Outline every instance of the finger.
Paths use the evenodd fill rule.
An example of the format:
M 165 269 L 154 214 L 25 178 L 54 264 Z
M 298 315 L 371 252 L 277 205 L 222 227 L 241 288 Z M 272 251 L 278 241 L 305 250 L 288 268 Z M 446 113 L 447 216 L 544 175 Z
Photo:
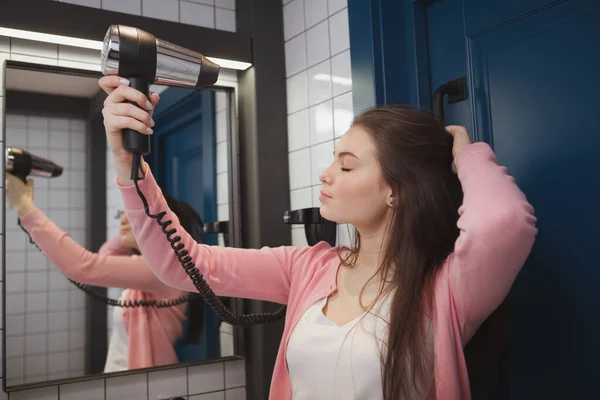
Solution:
M 141 92 L 137 90 L 127 86 L 121 85 L 114 90 L 107 98 L 104 103 L 105 107 L 113 103 L 122 103 L 126 101 L 130 101 L 138 105 L 145 110 L 149 110 L 153 108 L 152 104 L 145 95 Z
M 453 136 L 460 133 L 466 133 L 467 131 L 465 127 L 456 125 L 450 125 L 445 127 L 445 129 Z
M 154 122 L 151 117 L 149 113 L 141 109 L 135 105 L 127 103 L 118 103 L 106 107 L 106 112 L 111 115 L 123 116 L 128 117 L 134 118 L 150 127 L 154 126 Z
M 160 99 L 160 97 L 158 93 L 152 92 L 151 95 L 151 99 L 150 99 L 153 106 L 156 106 L 158 103 Z
M 121 85 L 130 86 L 130 81 L 124 78 L 114 75 L 109 76 L 104 76 L 100 78 L 98 82 L 100 87 L 108 94 L 112 93 L 115 89 Z
M 143 134 L 151 134 L 153 133 L 152 129 L 142 122 L 133 118 L 124 116 L 118 116 L 116 115 L 111 118 L 110 122 L 106 123 L 106 129 L 114 133 L 122 131 L 124 129 L 128 128 Z

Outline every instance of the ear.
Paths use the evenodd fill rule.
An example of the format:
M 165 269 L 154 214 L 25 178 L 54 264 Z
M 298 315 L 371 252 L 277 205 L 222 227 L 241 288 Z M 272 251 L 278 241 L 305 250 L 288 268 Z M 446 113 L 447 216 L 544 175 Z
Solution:
M 397 197 L 393 190 L 389 189 L 386 200 L 386 205 L 387 203 L 388 207 L 394 207 L 397 202 Z

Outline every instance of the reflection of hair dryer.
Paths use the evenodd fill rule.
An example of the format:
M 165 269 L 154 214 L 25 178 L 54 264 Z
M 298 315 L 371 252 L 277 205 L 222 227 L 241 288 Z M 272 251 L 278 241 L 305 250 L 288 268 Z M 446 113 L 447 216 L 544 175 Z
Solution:
M 39 157 L 21 149 L 13 147 L 6 148 L 6 171 L 18 177 L 25 183 L 28 175 L 50 178 L 51 177 L 57 177 L 61 175 L 63 171 L 62 167 L 49 160 Z
M 142 92 L 149 98 L 149 84 L 154 83 L 175 86 L 200 87 L 214 84 L 218 77 L 220 67 L 209 60 L 201 54 L 156 38 L 152 35 L 137 28 L 121 25 L 112 25 L 106 33 L 101 54 L 101 70 L 104 75 L 117 75 L 130 80 L 131 87 Z M 150 137 L 126 128 L 123 133 L 123 141 L 125 149 L 134 154 L 145 155 L 150 153 Z M 137 174 L 137 169 L 133 169 L 132 174 Z

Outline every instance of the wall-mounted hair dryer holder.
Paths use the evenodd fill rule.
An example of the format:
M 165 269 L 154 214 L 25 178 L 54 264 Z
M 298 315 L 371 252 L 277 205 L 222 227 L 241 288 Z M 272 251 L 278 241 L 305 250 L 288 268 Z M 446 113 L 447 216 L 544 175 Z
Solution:
M 289 211 L 284 211 L 283 221 L 285 224 L 304 225 L 307 242 L 310 246 L 315 245 L 321 241 L 325 241 L 333 247 L 336 245 L 337 227 L 336 223 L 325 219 L 321 216 L 319 208 L 307 208 Z
M 229 221 L 213 221 L 215 222 L 205 223 L 204 226 L 204 233 L 213 234 L 217 234 L 222 233 L 223 235 L 224 241 L 226 245 L 229 243 Z

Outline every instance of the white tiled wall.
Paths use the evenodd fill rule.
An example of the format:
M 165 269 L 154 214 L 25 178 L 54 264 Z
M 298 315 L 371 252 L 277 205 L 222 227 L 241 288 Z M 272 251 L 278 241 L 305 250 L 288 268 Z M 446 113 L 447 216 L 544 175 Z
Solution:
M 289 168 L 290 174 L 291 208 L 295 209 L 321 206 L 318 199 L 321 186 L 319 176 L 332 162 L 335 143 L 349 127 L 353 117 L 349 35 L 347 0 L 283 0 L 284 31 L 287 86 Z M 302 246 L 307 245 L 303 226 L 299 225 L 292 228 L 292 244 Z M 349 244 L 348 225 L 338 225 L 338 244 Z M 308 173 L 306 165 L 311 166 Z
M 113 11 L 170 21 L 227 31 L 236 32 L 235 0 L 57 0 L 62 2 Z
M 203 366 L 184 368 L 149 374 L 143 373 L 122 378 L 98 379 L 70 385 L 51 385 L 38 389 L 11 393 L 9 397 L 0 391 L 0 399 L 22 400 L 95 399 L 156 399 L 180 395 L 196 400 L 222 399 L 227 400 L 241 400 L 246 398 L 244 374 L 245 368 L 244 360 L 226 363 L 220 362 Z M 97 52 L 88 50 L 6 38 L 0 36 L 0 62 L 7 59 L 50 65 L 90 68 L 90 66 L 97 68 L 98 56 Z M 7 318 L 7 333 L 15 331 L 27 331 L 27 320 L 24 315 L 15 319 Z M 218 83 L 227 86 L 237 87 L 237 80 L 235 72 L 224 70 Z M 50 333 L 58 332 L 58 326 L 70 323 L 63 318 L 45 318 Z M 57 335 L 47 338 L 45 345 L 47 349 L 53 346 L 64 347 L 64 337 Z M 13 288 L 24 288 L 27 283 L 27 276 L 23 275 L 6 286 Z M 48 361 L 60 365 L 78 362 L 76 359 L 53 358 Z M 46 283 L 51 287 L 60 286 L 60 280 L 55 274 L 47 277 Z M 0 113 L 0 140 L 4 140 L 2 129 L 4 116 Z M 107 177 L 107 184 L 113 185 L 114 174 L 111 170 Z M 108 203 L 114 205 L 115 199 L 121 199 L 117 191 L 116 197 L 106 199 Z M 29 340 L 32 346 L 37 345 L 43 346 L 45 342 Z M 67 347 L 73 348 L 78 346 L 67 338 Z M 0 108 L 3 104 L 3 88 L 0 87 Z M 75 302 L 69 289 L 67 303 Z M 21 258 L 21 266 L 25 265 L 25 272 L 30 266 Z M 0 72 L 0 85 L 3 85 L 3 68 Z M 0 285 L 0 298 L 5 286 L 3 281 Z M 36 189 L 36 201 L 43 203 L 43 199 L 38 198 L 39 194 Z M 52 201 L 52 196 L 46 194 L 46 201 Z M 5 372 L 0 369 L 0 377 L 5 377 Z M 7 268 L 10 268 L 9 262 L 10 258 L 7 254 Z M 128 0 L 123 0 L 118 4 L 127 4 Z M 12 223 L 7 219 L 7 227 Z M 65 301 L 58 297 L 55 301 Z M 101 0 L 108 4 L 110 0 Z M 23 347 L 27 346 L 23 338 Z M 9 370 L 15 366 L 8 365 Z M 108 169 L 112 165 L 109 160 Z M 0 180 L 1 188 L 4 180 Z M 115 207 L 109 210 L 115 212 Z M 5 328 L 0 325 L 0 330 Z M 37 186 L 42 187 L 43 183 Z M 48 307 L 53 303 L 49 302 Z
M 68 281 L 35 247 L 29 244 L 26 234 L 18 227 L 16 214 L 9 210 L 6 215 L 6 300 L 7 370 L 5 375 L 9 385 L 14 385 L 83 375 L 84 370 L 85 306 L 85 295 Z M 87 167 L 85 157 L 86 141 L 85 120 L 32 115 L 6 114 L 5 145 L 22 148 L 38 156 L 49 159 L 64 167 L 64 172 L 60 177 L 51 179 L 34 178 L 34 201 L 43 212 L 82 246 L 86 246 L 86 188 L 88 184 L 85 177 Z

